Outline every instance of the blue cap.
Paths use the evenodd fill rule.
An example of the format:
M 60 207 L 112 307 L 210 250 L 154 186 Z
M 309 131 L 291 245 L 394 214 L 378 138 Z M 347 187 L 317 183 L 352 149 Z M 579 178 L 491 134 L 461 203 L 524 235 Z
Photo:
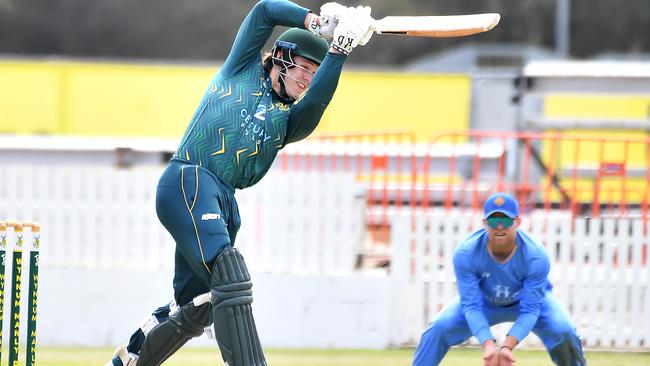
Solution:
M 511 218 L 519 217 L 519 207 L 518 203 L 515 198 L 508 194 L 504 193 L 495 193 L 487 198 L 484 204 L 484 218 L 487 218 L 494 213 L 498 212 L 502 213 Z

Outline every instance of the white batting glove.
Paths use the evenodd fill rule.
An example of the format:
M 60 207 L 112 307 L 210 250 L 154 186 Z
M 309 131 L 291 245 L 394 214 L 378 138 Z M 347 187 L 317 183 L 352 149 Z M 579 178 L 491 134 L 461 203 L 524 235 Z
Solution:
M 371 8 L 368 6 L 359 6 L 355 9 L 354 16 L 359 19 L 359 22 L 366 22 L 367 24 L 367 29 L 365 35 L 361 37 L 359 41 L 359 45 L 363 46 L 367 44 L 371 38 L 374 33 L 376 27 L 375 24 L 375 20 L 371 16 Z M 366 24 L 364 23 L 363 25 L 365 28 Z
M 323 4 L 320 9 L 320 16 L 325 18 L 338 20 L 346 13 L 355 8 L 344 6 L 335 2 L 328 2 L 330 3 Z
M 353 49 L 359 45 L 365 45 L 370 39 L 373 33 L 375 26 L 375 22 L 370 15 L 371 8 L 360 6 L 349 11 L 340 18 L 334 32 L 334 37 L 331 45 L 334 49 L 343 54 L 348 55 Z
M 337 20 L 334 18 L 323 17 L 323 16 L 312 15 L 309 24 L 308 30 L 317 36 L 325 39 L 329 42 L 331 42 L 333 38 L 334 30 L 337 24 Z
M 321 6 L 319 16 L 312 16 L 308 29 L 317 36 L 325 39 L 329 42 L 333 40 L 334 31 L 340 18 L 346 13 L 354 10 L 354 8 L 344 6 L 335 2 L 330 2 Z

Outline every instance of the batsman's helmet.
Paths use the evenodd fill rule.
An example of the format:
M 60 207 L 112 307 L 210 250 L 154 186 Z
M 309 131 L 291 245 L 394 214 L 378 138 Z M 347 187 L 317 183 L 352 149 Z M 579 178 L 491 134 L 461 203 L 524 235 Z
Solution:
M 282 50 L 282 56 L 285 61 L 290 61 L 292 56 L 300 56 L 313 62 L 320 66 L 328 51 L 329 46 L 326 40 L 319 38 L 309 31 L 297 28 L 291 28 L 280 35 L 276 41 L 272 52 L 275 57 L 278 48 Z

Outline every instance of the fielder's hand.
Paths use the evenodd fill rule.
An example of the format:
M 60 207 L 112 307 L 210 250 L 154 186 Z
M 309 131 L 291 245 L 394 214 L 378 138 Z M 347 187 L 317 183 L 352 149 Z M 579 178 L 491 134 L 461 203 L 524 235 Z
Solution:
M 333 35 L 332 48 L 341 53 L 348 55 L 353 49 L 359 45 L 365 45 L 371 38 L 375 28 L 375 21 L 370 15 L 371 10 L 370 7 L 364 7 L 360 6 L 353 9 L 348 9 L 339 19 Z
M 498 362 L 499 366 L 513 366 L 516 361 L 513 354 L 512 350 L 506 347 L 502 347 L 499 351 L 498 356 Z
M 484 347 L 483 361 L 483 365 L 486 366 L 498 366 L 499 359 L 498 358 L 498 352 L 492 342 Z

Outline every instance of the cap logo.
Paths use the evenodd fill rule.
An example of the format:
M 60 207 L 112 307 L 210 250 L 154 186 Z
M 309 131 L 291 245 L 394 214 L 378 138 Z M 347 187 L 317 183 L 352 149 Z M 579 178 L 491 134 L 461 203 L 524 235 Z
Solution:
M 290 42 L 279 40 L 277 42 L 276 40 L 276 45 L 282 48 L 288 48 L 294 50 L 298 48 L 297 44 Z
M 500 207 L 500 206 L 504 205 L 505 201 L 503 197 L 498 197 L 494 199 L 494 203 L 495 205 Z

